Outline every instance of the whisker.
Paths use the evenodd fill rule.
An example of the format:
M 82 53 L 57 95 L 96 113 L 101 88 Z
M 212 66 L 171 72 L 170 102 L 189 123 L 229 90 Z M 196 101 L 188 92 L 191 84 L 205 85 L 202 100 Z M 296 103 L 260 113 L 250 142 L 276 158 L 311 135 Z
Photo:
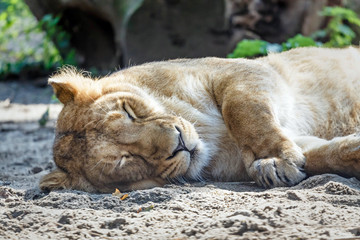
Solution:
M 86 95 L 95 103 L 95 99 L 92 97 L 85 91 Z M 98 103 L 97 106 L 99 106 L 99 107 L 105 114 L 109 113 L 103 109 Z
M 205 180 L 203 177 L 204 172 L 202 168 L 199 173 L 196 177 L 196 179 L 197 181 L 202 183 L 206 181 Z
M 105 100 L 105 104 L 109 112 L 111 111 L 111 109 L 106 101 Z
M 166 178 L 167 179 L 165 180 L 171 184 L 176 184 L 176 182 L 174 182 L 174 179 L 170 178 L 167 176 Z
M 178 176 L 175 178 L 176 180 L 177 181 L 181 184 L 186 184 L 187 182 L 184 177 L 185 176 Z
M 103 164 L 103 165 L 100 175 L 100 180 L 102 180 L 103 173 L 105 166 L 106 166 L 110 163 L 106 162 Z
M 86 124 L 85 124 L 83 128 L 85 128 L 89 125 L 97 121 L 98 120 L 94 120 L 92 121 L 91 121 Z
M 100 163 L 104 161 L 102 158 L 101 160 L 96 163 L 94 167 L 91 168 L 91 170 L 94 170 Z
M 98 122 L 101 123 L 102 126 L 106 121 L 106 119 L 104 119 L 101 121 Z
M 117 160 L 112 164 L 115 165 L 110 173 L 113 174 L 116 169 L 121 165 L 122 159 L 122 158 L 118 160 Z
M 94 127 L 92 128 L 95 129 L 97 128 L 99 124 L 103 124 L 105 122 L 103 121 L 98 121 Z
M 199 120 L 196 120 L 192 122 L 192 125 L 195 126 L 197 125 L 198 121 Z
M 98 104 L 98 106 L 100 109 L 101 110 L 105 113 L 105 116 L 108 112 L 104 109 Z
M 93 114 L 98 115 L 102 117 L 102 119 L 101 119 L 94 120 L 100 122 L 98 123 L 103 122 L 104 123 L 106 119 L 105 120 L 106 115 L 105 114 L 95 113 Z
M 167 178 L 169 175 L 165 173 L 173 166 L 175 162 L 171 162 L 173 163 L 169 163 L 171 164 L 165 168 L 159 175 L 159 176 L 164 177 L 166 177 L 164 176 L 162 176 L 166 174 L 166 176 Z
M 98 103 L 98 105 L 106 114 L 111 111 L 111 108 L 105 100 L 104 102 L 106 106 L 108 111 L 107 111 L 103 109 L 102 108 Z
M 176 164 L 175 165 L 172 170 L 171 170 L 169 174 L 167 174 L 170 178 L 171 176 L 175 171 L 176 173 L 176 171 L 181 163 L 182 162 L 179 162 Z
M 106 114 L 95 112 L 91 113 L 95 115 L 106 116 Z

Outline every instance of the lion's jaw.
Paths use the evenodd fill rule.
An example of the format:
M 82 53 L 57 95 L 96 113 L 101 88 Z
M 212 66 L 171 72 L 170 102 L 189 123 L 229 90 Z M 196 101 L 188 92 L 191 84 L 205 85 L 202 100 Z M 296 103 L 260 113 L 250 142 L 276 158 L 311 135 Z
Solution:
M 57 132 L 54 147 L 54 156 L 55 162 L 59 169 L 55 172 L 57 177 L 63 178 L 56 181 L 51 179 L 51 173 L 42 180 L 42 188 L 73 188 L 81 190 L 92 191 L 110 192 L 117 188 L 124 190 L 133 190 L 163 185 L 169 180 L 178 178 L 199 179 L 202 169 L 209 163 L 205 145 L 200 139 L 193 125 L 182 118 L 167 114 L 167 110 L 161 107 L 154 98 L 135 86 L 133 91 L 129 91 L 129 86 L 126 86 L 127 91 L 115 91 L 91 97 L 86 104 L 82 102 L 76 101 L 66 102 L 57 122 Z M 78 94 L 87 89 L 77 89 Z

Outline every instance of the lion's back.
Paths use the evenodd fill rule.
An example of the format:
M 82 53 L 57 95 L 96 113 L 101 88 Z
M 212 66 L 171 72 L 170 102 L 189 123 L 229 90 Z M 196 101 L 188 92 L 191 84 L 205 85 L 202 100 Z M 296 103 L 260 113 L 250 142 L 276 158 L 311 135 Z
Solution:
M 356 47 L 350 47 L 346 49 L 301 48 L 296 49 L 280 54 L 273 54 L 261 60 L 271 65 L 283 78 L 289 86 L 291 92 L 294 96 L 299 115 L 303 117 L 303 121 L 311 122 L 313 127 L 309 133 L 323 138 L 330 139 L 334 137 L 347 135 L 360 130 L 360 95 L 358 94 L 360 91 L 360 50 Z

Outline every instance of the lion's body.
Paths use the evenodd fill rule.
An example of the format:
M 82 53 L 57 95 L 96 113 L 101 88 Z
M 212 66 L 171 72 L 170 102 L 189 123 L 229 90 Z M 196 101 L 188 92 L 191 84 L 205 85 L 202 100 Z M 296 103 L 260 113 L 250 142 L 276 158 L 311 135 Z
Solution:
M 121 186 L 125 189 L 137 189 L 162 184 L 164 180 L 182 177 L 193 179 L 201 178 L 222 181 L 246 181 L 252 179 L 262 185 L 271 187 L 297 184 L 305 177 L 302 168 L 309 174 L 332 172 L 350 176 L 360 177 L 360 151 L 356 150 L 360 145 L 360 138 L 353 134 L 360 129 L 360 51 L 356 48 L 326 50 L 314 48 L 303 48 L 254 60 L 210 58 L 149 63 L 123 70 L 94 82 L 75 73 L 64 72 L 50 81 L 59 99 L 66 105 L 58 120 L 56 142 L 54 146 L 55 161 L 60 169 L 44 178 L 41 186 L 50 188 L 69 187 L 87 190 L 109 191 L 115 186 Z M 73 140 L 80 132 L 87 144 Z M 179 138 L 183 139 L 185 146 L 178 151 Z M 123 118 L 130 112 L 131 123 Z M 124 164 L 125 155 L 129 158 L 128 165 Z M 57 179 L 65 177 L 67 181 Z

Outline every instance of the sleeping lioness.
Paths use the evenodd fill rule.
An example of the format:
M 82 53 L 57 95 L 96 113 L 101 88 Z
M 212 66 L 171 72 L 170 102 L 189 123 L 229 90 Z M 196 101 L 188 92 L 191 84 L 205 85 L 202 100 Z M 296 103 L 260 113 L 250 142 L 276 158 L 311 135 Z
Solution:
M 169 182 L 186 180 L 239 181 L 253 181 L 262 186 L 269 188 L 295 185 L 311 174 L 333 173 L 360 179 L 360 136 L 355 134 L 360 129 L 360 49 L 351 47 L 343 50 L 337 49 L 302 48 L 253 60 L 209 58 L 176 60 L 150 63 L 129 68 L 97 80 L 68 68 L 63 70 L 49 80 L 58 98 L 64 105 L 57 122 L 56 135 L 53 152 L 57 169 L 44 177 L 39 184 L 42 189 L 70 188 L 94 192 L 110 192 L 117 188 L 124 191 L 161 186 Z

